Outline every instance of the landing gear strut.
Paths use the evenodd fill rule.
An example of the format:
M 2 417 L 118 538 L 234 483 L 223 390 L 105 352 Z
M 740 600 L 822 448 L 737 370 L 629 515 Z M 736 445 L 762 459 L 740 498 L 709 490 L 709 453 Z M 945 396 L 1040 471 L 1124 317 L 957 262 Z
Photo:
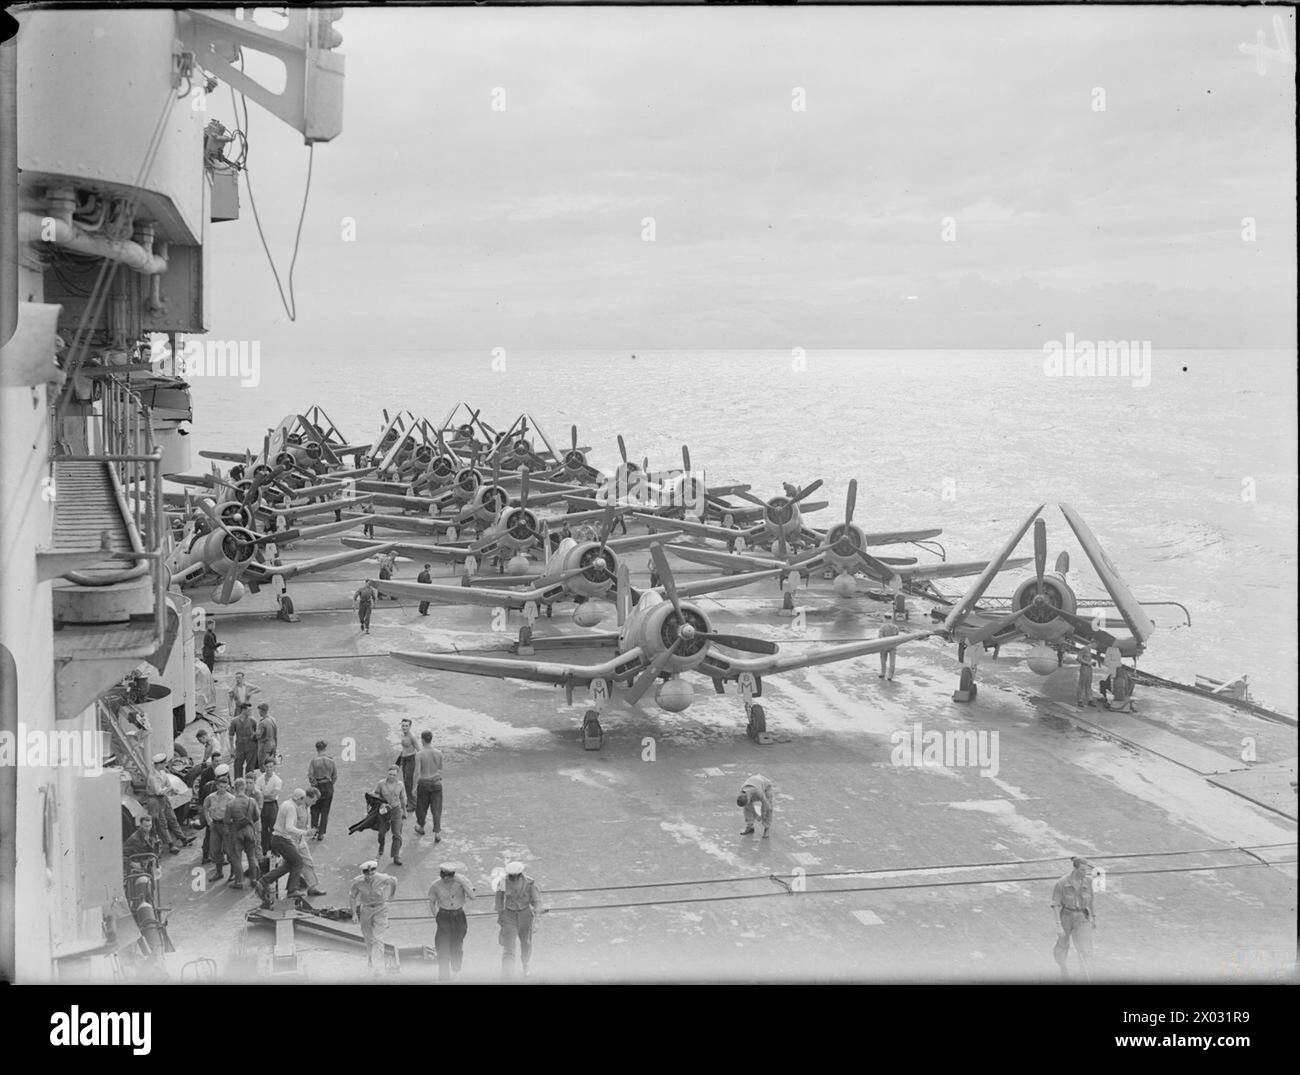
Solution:
M 769 745 L 775 742 L 766 729 L 765 711 L 761 704 L 753 700 L 761 694 L 761 686 L 751 673 L 742 673 L 738 681 L 747 719 L 746 735 L 754 742 L 761 745 Z
M 603 731 L 599 719 L 600 714 L 609 699 L 609 683 L 604 680 L 597 680 L 591 684 L 592 700 L 592 707 L 585 712 L 581 730 L 581 739 L 584 750 L 600 750 L 603 746 Z

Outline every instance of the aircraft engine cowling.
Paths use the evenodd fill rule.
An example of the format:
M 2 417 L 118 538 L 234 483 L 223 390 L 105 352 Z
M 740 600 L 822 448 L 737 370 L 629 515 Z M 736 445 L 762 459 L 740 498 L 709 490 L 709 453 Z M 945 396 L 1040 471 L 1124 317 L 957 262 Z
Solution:
M 251 510 L 238 501 L 226 501 L 216 505 L 215 509 L 218 516 L 227 527 L 236 528 L 248 528 L 252 522 Z
M 768 501 L 764 509 L 765 518 L 769 524 L 778 527 L 788 527 L 796 517 L 798 509 L 789 497 L 777 496 Z
M 505 523 L 505 530 L 513 538 L 518 541 L 525 541 L 534 538 L 539 532 L 539 524 L 536 515 L 530 510 L 521 507 L 512 510 Z
M 292 468 L 297 465 L 297 458 L 295 454 L 287 449 L 278 453 L 275 457 L 274 462 L 276 467 L 281 468 Z
M 587 465 L 585 454 L 577 449 L 571 449 L 565 453 L 563 461 L 563 467 L 565 471 L 571 474 L 579 474 L 584 473 Z
M 455 476 L 454 483 L 458 490 L 467 498 L 472 497 L 483 485 L 483 477 L 475 468 L 467 467 L 458 471 Z
M 673 605 L 665 600 L 653 608 L 645 624 L 643 637 L 649 654 L 654 655 L 670 648 L 685 632 L 685 636 L 667 665 L 668 670 L 677 672 L 690 670 L 698 666 L 707 654 L 709 644 L 708 639 L 699 637 L 697 632 L 709 632 L 713 629 L 704 613 L 694 604 L 683 601 L 681 605 L 685 620 L 684 624 L 680 622 Z
M 454 461 L 448 455 L 439 455 L 431 461 L 429 468 L 429 472 L 434 476 L 440 479 L 445 479 L 454 474 L 456 469 Z
M 233 565 L 244 565 L 253 559 L 256 547 L 256 536 L 246 528 L 238 526 L 229 526 L 225 532 L 219 531 L 211 536 L 219 539 L 216 558 L 207 560 L 209 568 L 221 572 Z
M 833 547 L 833 551 L 841 555 L 850 555 L 855 551 L 863 549 L 865 545 L 863 532 L 853 523 L 839 523 L 830 527 L 825 538 L 825 544 Z
M 312 462 L 316 462 L 322 457 L 323 451 L 322 446 L 317 441 L 308 441 L 303 447 L 304 452 Z
M 1037 579 L 1032 577 L 1020 583 L 1013 596 L 1012 607 L 1017 610 L 1027 609 L 1025 618 L 1033 623 L 1046 624 L 1058 618 L 1051 608 L 1033 608 L 1037 591 Z M 1063 576 L 1054 572 L 1045 572 L 1043 582 L 1043 596 L 1048 603 L 1059 608 L 1065 612 L 1072 614 L 1076 611 L 1077 603 L 1074 593 Z

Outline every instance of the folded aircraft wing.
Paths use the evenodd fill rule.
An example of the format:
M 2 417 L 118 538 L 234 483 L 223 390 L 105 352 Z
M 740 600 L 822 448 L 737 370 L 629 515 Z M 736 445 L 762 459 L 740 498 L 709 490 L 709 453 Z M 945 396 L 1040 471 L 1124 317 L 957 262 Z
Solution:
M 1154 631 L 1155 626 L 1121 578 L 1092 531 L 1077 513 L 1068 505 L 1061 503 L 1059 507 L 1118 610 L 1132 633 L 1139 648 Z
M 247 575 L 255 582 L 260 584 L 269 582 L 273 577 L 278 575 L 287 579 L 303 574 L 307 574 L 361 561 L 375 554 L 388 551 L 388 547 L 383 545 L 362 550 L 332 554 L 290 564 L 270 565 L 252 561 L 244 569 Z
M 936 563 L 912 566 L 902 566 L 893 568 L 897 576 L 904 580 L 943 578 L 975 575 L 985 570 L 991 561 L 942 561 Z M 1000 570 L 1016 569 L 1032 562 L 1032 556 L 1005 560 Z
M 905 643 L 932 637 L 935 631 L 901 633 L 888 637 L 830 646 L 809 646 L 805 652 L 746 658 L 733 658 L 723 655 L 717 647 L 712 648 L 697 669 L 700 673 L 722 681 L 732 680 L 747 672 L 760 677 L 817 665 L 832 663 L 887 651 Z
M 467 546 L 447 545 L 428 545 L 400 542 L 381 542 L 370 539 L 349 537 L 341 539 L 342 544 L 354 549 L 369 549 L 373 551 L 393 550 L 402 555 L 442 563 L 459 563 L 473 553 Z
M 502 607 L 515 611 L 521 610 L 528 601 L 538 601 L 548 590 L 539 588 L 519 591 L 433 583 L 401 582 L 390 580 L 380 580 L 371 583 L 381 594 L 421 601 L 455 604 L 476 605 L 486 607 Z
M 691 520 L 672 519 L 641 512 L 631 512 L 631 518 L 646 524 L 649 529 L 658 531 L 675 530 L 694 536 L 709 538 L 729 542 L 744 536 L 746 532 Z
M 942 534 L 942 528 L 933 528 L 929 529 L 907 530 L 863 533 L 867 545 L 879 545 L 914 542 L 933 538 Z
M 682 560 L 723 568 L 730 571 L 760 571 L 781 566 L 775 563 L 771 557 L 729 553 L 718 550 L 680 544 L 671 544 L 667 549 Z
M 588 666 L 548 662 L 530 661 L 462 654 L 426 653 L 406 651 L 393 651 L 390 656 L 416 666 L 435 670 L 497 678 L 511 678 L 569 686 L 585 686 L 599 679 L 625 680 L 632 677 L 645 666 L 640 648 L 636 647 L 605 662 Z

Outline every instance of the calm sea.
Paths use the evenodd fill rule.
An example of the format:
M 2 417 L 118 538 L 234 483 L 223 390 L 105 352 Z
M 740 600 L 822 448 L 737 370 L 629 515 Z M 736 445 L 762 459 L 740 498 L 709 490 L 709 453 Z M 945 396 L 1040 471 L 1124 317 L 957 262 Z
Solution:
M 261 355 L 260 384 L 242 388 L 236 378 L 194 378 L 194 448 L 259 449 L 264 433 L 284 416 L 317 402 L 355 443 L 373 438 L 384 410 L 406 409 L 437 422 L 457 401 L 467 401 L 498 429 L 528 410 L 555 444 L 567 446 L 573 423 L 596 466 L 614 466 L 620 432 L 633 458 L 649 457 L 652 468 L 680 465 L 682 443 L 711 482 L 747 480 L 761 496 L 821 478 L 831 507 L 809 519 L 820 528 L 841 517 L 847 482 L 859 479 L 856 519 L 872 529 L 942 525 L 949 558 L 989 557 L 1038 501 L 1067 501 L 1084 516 L 1139 599 L 1182 601 L 1193 625 L 1173 629 L 1182 617 L 1166 609 L 1152 610 L 1159 627 L 1142 664 L 1151 671 L 1190 682 L 1197 671 L 1221 677 L 1248 672 L 1256 698 L 1295 713 L 1297 682 L 1297 473 L 1296 356 L 1294 352 L 1156 351 L 1145 388 L 1128 378 L 1046 376 L 1042 352 L 767 352 L 511 353 L 499 355 L 404 351 L 364 355 L 325 352 Z M 1071 580 L 1085 596 L 1103 594 L 1059 511 L 1046 511 L 1051 559 L 1063 547 L 1071 552 Z M 995 582 L 994 592 L 1011 593 L 1014 580 Z

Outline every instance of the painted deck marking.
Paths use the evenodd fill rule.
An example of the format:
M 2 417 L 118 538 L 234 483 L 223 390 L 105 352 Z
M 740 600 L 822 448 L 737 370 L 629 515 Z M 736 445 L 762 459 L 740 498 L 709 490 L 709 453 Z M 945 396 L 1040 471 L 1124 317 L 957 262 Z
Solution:
M 806 852 L 791 853 L 791 857 L 797 862 L 805 866 L 820 864 L 820 860 L 816 855 Z
M 873 926 L 883 924 L 883 920 L 873 912 L 869 910 L 856 910 L 851 913 L 860 923 L 866 926 Z
M 721 769 L 716 767 L 705 767 L 704 772 L 707 776 L 717 777 L 726 776 L 725 772 Z

